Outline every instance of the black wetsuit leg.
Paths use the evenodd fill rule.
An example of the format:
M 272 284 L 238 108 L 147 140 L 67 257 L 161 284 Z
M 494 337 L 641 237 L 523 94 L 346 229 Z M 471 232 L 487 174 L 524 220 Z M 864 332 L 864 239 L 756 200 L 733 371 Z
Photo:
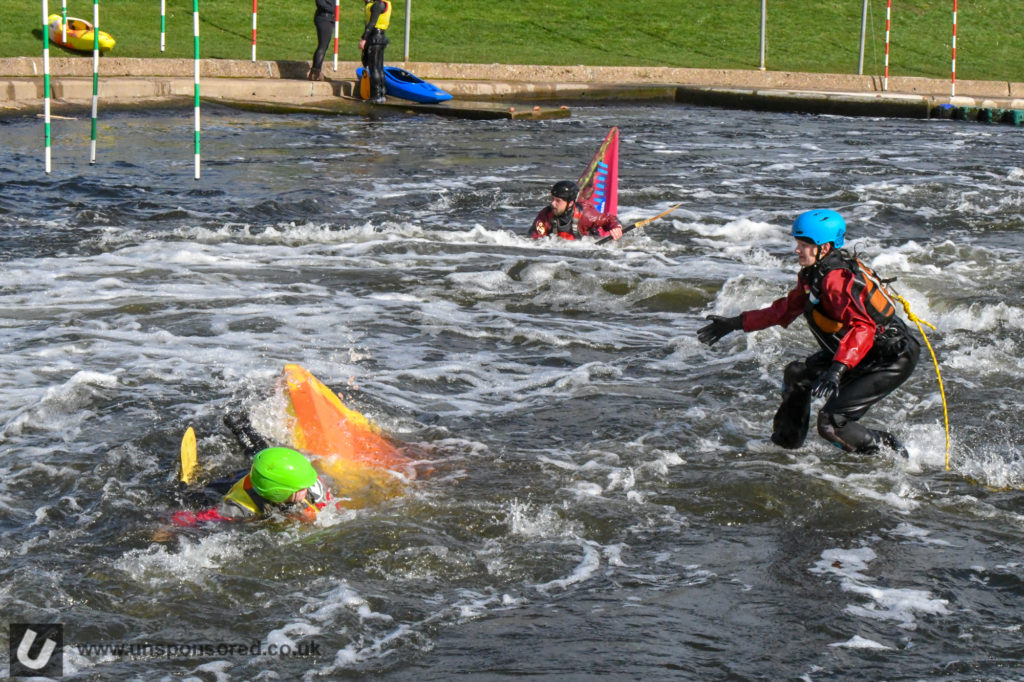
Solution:
M 844 376 L 838 393 L 823 406 L 818 416 L 818 432 L 822 437 L 849 452 L 876 453 L 883 444 L 901 451 L 902 447 L 890 432 L 868 429 L 857 422 L 870 407 L 892 392 L 909 378 L 917 364 L 920 352 L 920 345 L 914 337 L 906 336 L 896 347 L 885 353 L 872 349 L 864 359 Z
M 385 97 L 384 66 L 384 52 L 387 42 L 368 42 L 364 48 L 362 56 L 362 63 L 368 74 L 370 82 L 370 99 L 379 99 Z
M 318 41 L 317 47 L 314 53 L 312 61 L 312 68 L 314 72 L 318 72 L 322 70 L 323 61 L 329 48 L 334 28 L 334 18 L 332 14 L 317 12 L 314 16 L 314 23 L 316 30 Z
M 784 371 L 784 380 L 782 400 L 773 420 L 772 442 L 784 448 L 795 449 L 803 445 L 808 431 L 810 407 L 812 399 L 811 390 L 818 377 L 831 364 L 832 354 L 822 351 L 803 360 L 799 360 L 789 363 Z
M 271 446 L 255 430 L 245 413 L 230 413 L 224 416 L 224 421 L 244 450 L 244 454 L 251 459 L 259 452 Z

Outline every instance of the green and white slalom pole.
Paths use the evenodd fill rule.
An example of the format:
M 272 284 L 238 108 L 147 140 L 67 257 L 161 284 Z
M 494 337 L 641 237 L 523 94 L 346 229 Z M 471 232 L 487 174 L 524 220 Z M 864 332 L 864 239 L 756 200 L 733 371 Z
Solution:
M 194 177 L 197 181 L 200 177 L 200 63 L 199 59 L 200 55 L 199 22 L 199 0 L 193 0 L 194 32 L 194 90 L 195 94 L 194 107 L 194 143 L 195 165 Z
M 61 15 L 62 19 L 62 41 L 65 45 L 67 42 L 67 11 L 66 0 L 62 0 L 62 11 Z
M 95 164 L 96 160 L 97 122 L 98 96 L 98 88 L 99 40 L 100 29 L 99 20 L 99 0 L 94 0 L 93 25 L 94 40 L 93 59 L 93 84 L 91 118 L 90 159 L 90 164 Z
M 43 38 L 44 100 L 44 165 L 46 174 L 51 174 L 51 151 L 50 78 L 49 45 L 48 0 L 42 0 L 42 30 Z
M 165 52 L 166 19 L 166 0 L 161 0 L 160 15 L 160 51 Z

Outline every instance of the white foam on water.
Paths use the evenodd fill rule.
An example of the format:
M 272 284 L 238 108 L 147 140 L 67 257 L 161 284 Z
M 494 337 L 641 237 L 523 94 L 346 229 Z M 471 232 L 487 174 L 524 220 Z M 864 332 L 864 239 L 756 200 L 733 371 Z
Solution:
M 924 490 L 913 482 L 902 478 L 892 459 L 879 459 L 876 463 L 877 468 L 873 471 L 865 472 L 860 471 L 848 472 L 831 463 L 826 459 L 820 459 L 813 454 L 801 457 L 786 467 L 830 483 L 839 490 L 862 500 L 872 500 L 883 504 L 889 508 L 906 512 L 912 511 L 921 507 Z M 842 451 L 834 449 L 836 458 L 842 459 Z
M 893 651 L 897 650 L 893 647 L 888 646 L 876 641 L 862 637 L 859 635 L 853 635 L 850 639 L 843 642 L 837 642 L 827 645 L 836 648 L 859 649 Z
M 189 682 L 193 680 L 199 682 L 206 679 L 205 677 L 200 677 L 198 673 L 204 673 L 207 675 L 212 675 L 214 682 L 228 682 L 235 677 L 230 673 L 234 665 L 229 661 L 212 661 L 200 665 L 195 668 L 196 677 L 189 677 L 183 678 L 183 682 Z
M 513 500 L 509 503 L 508 518 L 507 522 L 510 533 L 528 538 L 570 538 L 575 536 L 578 530 L 573 523 L 567 521 L 551 505 L 535 505 L 529 502 L 522 502 L 518 500 Z
M 555 590 L 564 590 L 576 584 L 587 581 L 597 573 L 601 565 L 599 547 L 596 543 L 581 541 L 580 546 L 583 554 L 578 564 L 568 576 L 543 583 L 533 586 L 539 591 L 545 593 Z
M 884 587 L 876 586 L 877 579 L 868 574 L 869 564 L 878 556 L 868 546 L 854 549 L 829 549 L 822 552 L 821 559 L 808 570 L 813 573 L 837 578 L 842 590 L 863 598 L 861 602 L 847 605 L 845 610 L 853 615 L 873 620 L 893 621 L 903 629 L 916 630 L 918 615 L 950 615 L 948 600 L 933 597 L 929 591 L 920 589 Z
M 105 397 L 105 390 L 117 387 L 120 379 L 115 375 L 85 370 L 79 370 L 61 385 L 48 387 L 42 396 L 38 396 L 7 419 L 0 439 L 21 434 L 26 426 L 38 427 L 42 425 L 49 429 L 56 430 L 72 429 L 92 415 L 90 408 Z
M 739 244 L 747 248 L 764 241 L 775 243 L 788 242 L 790 238 L 788 226 L 782 226 L 769 223 L 755 221 L 748 218 L 738 218 L 721 225 L 713 224 L 693 224 L 693 230 L 702 236 L 714 239 L 706 242 L 707 245 L 721 247 L 723 242 L 729 242 Z M 699 239 L 696 243 L 703 243 Z
M 918 542 L 925 545 L 944 546 L 951 546 L 951 543 L 942 539 L 932 537 L 933 533 L 929 530 L 915 526 L 909 523 L 900 523 L 893 529 L 889 531 L 889 534 Z
M 194 540 L 179 534 L 177 549 L 161 544 L 153 544 L 145 548 L 128 551 L 113 563 L 114 568 L 124 572 L 128 578 L 151 589 L 178 585 L 185 581 L 205 586 L 209 581 L 216 579 L 227 566 L 244 559 L 246 555 L 245 542 L 241 541 L 240 531 L 222 530 Z

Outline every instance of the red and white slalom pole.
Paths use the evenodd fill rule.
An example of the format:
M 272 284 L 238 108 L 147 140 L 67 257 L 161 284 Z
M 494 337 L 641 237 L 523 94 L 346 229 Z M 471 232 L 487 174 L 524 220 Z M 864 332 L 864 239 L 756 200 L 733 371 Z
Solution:
M 956 81 L 956 64 L 957 30 L 957 0 L 953 0 L 953 24 L 952 47 L 952 69 L 951 92 L 951 97 L 955 97 Z
M 889 68 L 890 42 L 891 14 L 891 0 L 887 0 L 886 23 L 885 51 L 884 66 L 883 91 L 887 91 L 888 86 Z
M 253 0 L 252 21 L 252 61 L 255 62 L 256 60 L 257 32 L 257 14 L 258 16 L 257 0 Z
M 338 72 L 338 61 L 339 39 L 340 6 L 340 0 L 336 0 L 335 5 L 334 30 L 334 71 Z

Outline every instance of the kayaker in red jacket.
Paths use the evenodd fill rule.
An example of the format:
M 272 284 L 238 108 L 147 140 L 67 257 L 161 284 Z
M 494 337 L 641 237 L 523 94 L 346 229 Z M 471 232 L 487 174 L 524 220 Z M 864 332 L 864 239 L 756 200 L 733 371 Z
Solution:
M 622 238 L 622 226 L 616 215 L 597 212 L 591 205 L 577 206 L 576 199 L 579 193 L 579 185 L 570 181 L 559 181 L 552 187 L 550 204 L 538 213 L 528 233 L 529 238 L 536 239 L 549 236 L 557 236 L 564 239 L 574 240 L 584 236 L 603 237 L 610 236 L 615 240 Z
M 754 331 L 777 325 L 785 327 L 803 315 L 822 350 L 805 359 L 792 362 L 785 368 L 782 402 L 774 418 L 772 441 L 785 448 L 798 448 L 803 444 L 808 428 L 810 406 L 813 396 L 826 399 L 818 415 L 817 430 L 822 437 L 849 452 L 875 453 L 884 445 L 906 456 L 906 450 L 890 432 L 863 427 L 858 421 L 868 409 L 902 384 L 914 372 L 921 346 L 896 314 L 892 301 L 884 295 L 873 272 L 841 248 L 845 240 L 845 220 L 835 211 L 820 209 L 801 213 L 792 226 L 800 270 L 796 287 L 785 297 L 760 310 L 747 311 L 735 317 L 709 316 L 710 323 L 698 331 L 699 341 L 711 345 L 733 330 Z

